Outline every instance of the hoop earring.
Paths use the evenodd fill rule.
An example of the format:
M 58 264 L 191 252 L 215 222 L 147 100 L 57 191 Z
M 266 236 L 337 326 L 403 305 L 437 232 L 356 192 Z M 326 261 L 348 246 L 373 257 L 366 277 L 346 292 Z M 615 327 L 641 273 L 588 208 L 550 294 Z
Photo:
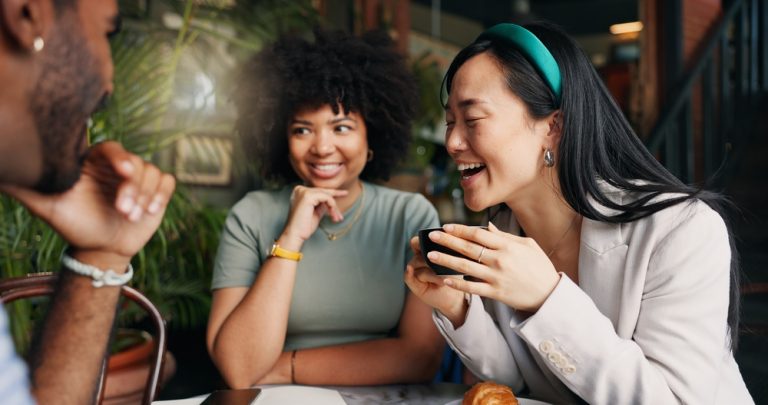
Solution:
M 553 167 L 555 163 L 554 155 L 551 149 L 547 148 L 544 153 L 544 165 L 547 167 Z
M 374 153 L 372 149 L 368 149 L 367 156 L 367 162 L 373 161 Z
M 33 43 L 33 48 L 35 53 L 42 51 L 45 45 L 45 43 L 42 37 L 38 36 L 34 38 Z

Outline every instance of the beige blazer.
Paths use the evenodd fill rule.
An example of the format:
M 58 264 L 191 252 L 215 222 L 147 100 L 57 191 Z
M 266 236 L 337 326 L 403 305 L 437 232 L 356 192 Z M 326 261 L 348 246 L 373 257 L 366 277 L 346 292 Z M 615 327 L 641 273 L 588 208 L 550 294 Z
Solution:
M 582 223 L 578 286 L 562 273 L 560 282 L 539 310 L 526 319 L 504 304 L 472 295 L 465 323 L 457 329 L 439 313 L 433 314 L 437 326 L 468 368 L 481 378 L 509 385 L 518 393 L 527 386 L 527 396 L 553 403 L 574 403 L 582 400 L 594 404 L 753 404 L 730 349 L 727 323 L 730 251 L 726 228 L 721 217 L 704 203 L 697 201 L 673 206 L 646 218 L 625 224 L 611 224 L 584 219 Z M 520 229 L 510 211 L 504 211 L 492 222 L 504 230 L 517 234 Z M 612 196 L 620 200 L 626 198 L 620 191 Z

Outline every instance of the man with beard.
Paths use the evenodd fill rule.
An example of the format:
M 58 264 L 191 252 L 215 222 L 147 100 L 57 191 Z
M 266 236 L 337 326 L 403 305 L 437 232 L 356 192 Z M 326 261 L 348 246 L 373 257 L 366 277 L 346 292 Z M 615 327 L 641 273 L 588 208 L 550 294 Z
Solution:
M 88 118 L 111 93 L 113 69 L 108 38 L 118 27 L 118 13 L 116 0 L 0 0 L 0 190 L 17 199 L 35 215 L 44 220 L 70 244 L 63 258 L 59 284 L 52 300 L 49 312 L 30 357 L 31 392 L 39 403 L 74 404 L 93 403 L 100 368 L 105 355 L 120 289 L 131 277 L 130 259 L 147 242 L 158 226 L 175 185 L 174 178 L 127 152 L 118 143 L 105 143 L 90 147 L 86 143 L 86 125 Z M 6 313 L 0 309 L 0 403 L 25 404 L 33 402 L 23 362 L 14 354 L 8 331 Z

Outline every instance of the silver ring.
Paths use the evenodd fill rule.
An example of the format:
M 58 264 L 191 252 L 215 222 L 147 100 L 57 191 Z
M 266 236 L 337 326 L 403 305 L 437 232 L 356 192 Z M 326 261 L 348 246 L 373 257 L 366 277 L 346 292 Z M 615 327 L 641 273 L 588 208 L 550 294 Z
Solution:
M 484 247 L 483 245 L 482 248 L 476 260 L 479 263 L 481 263 L 481 259 L 486 249 L 485 245 Z

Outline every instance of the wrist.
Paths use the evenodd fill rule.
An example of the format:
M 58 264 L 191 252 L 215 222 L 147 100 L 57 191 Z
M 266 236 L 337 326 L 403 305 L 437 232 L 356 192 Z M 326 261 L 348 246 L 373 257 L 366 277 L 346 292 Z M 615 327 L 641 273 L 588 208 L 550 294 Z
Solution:
M 272 383 L 279 384 L 292 384 L 292 354 L 291 350 L 286 352 L 282 352 L 274 369 L 274 373 L 273 376 L 277 379 Z
M 298 236 L 294 235 L 284 232 L 275 242 L 281 247 L 288 250 L 292 251 L 299 252 L 303 246 L 304 239 Z
M 465 321 L 471 295 L 462 293 L 458 295 L 458 299 L 452 302 L 452 305 L 444 309 L 438 309 L 445 317 L 449 319 L 455 328 L 460 327 Z
M 110 269 L 118 274 L 122 274 L 126 272 L 130 263 L 131 258 L 117 253 L 97 250 L 91 250 L 72 248 L 69 253 L 72 258 L 82 263 L 96 267 L 100 269 Z
M 550 281 L 549 285 L 543 288 L 537 300 L 528 311 L 532 312 L 536 312 L 547 300 L 552 293 L 556 288 L 560 282 L 562 277 L 568 277 L 562 273 L 555 273 L 554 277 Z

